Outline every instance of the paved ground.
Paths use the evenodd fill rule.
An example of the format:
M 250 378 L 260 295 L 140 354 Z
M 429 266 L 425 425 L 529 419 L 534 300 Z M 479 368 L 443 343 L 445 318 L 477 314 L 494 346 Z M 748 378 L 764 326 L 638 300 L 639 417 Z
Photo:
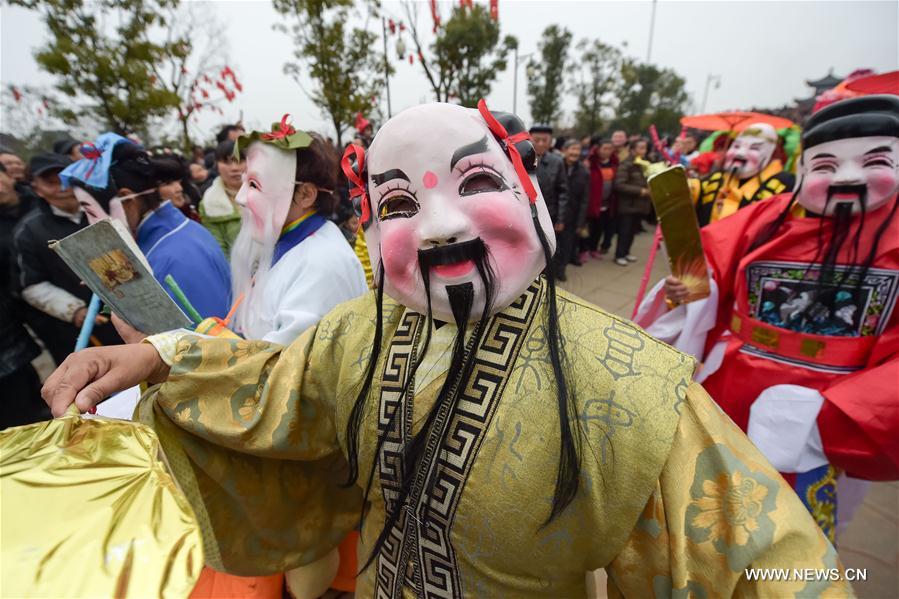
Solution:
M 899 483 L 877 483 L 872 485 L 864 503 L 838 542 L 839 553 L 846 568 L 867 568 L 867 581 L 852 583 L 860 599 L 899 599 Z M 591 260 L 582 267 L 569 267 L 567 271 L 568 281 L 562 285 L 566 289 L 617 315 L 630 318 L 652 240 L 651 232 L 636 236 L 632 253 L 641 258 L 640 262 L 626 267 L 616 266 L 609 255 L 600 260 Z M 649 288 L 668 273 L 665 256 L 660 249 L 650 277 Z M 605 575 L 601 571 L 596 576 L 597 597 L 605 597 Z

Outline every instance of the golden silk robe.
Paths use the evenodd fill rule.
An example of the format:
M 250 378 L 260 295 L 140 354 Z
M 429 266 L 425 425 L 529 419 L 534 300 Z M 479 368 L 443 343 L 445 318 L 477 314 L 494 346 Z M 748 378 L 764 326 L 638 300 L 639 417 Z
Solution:
M 448 441 L 433 454 L 441 505 L 423 525 L 418 504 L 409 504 L 374 563 L 358 577 L 358 597 L 480 597 L 553 598 L 586 596 L 585 572 L 606 567 L 612 596 L 652 597 L 690 592 L 696 596 L 852 594 L 844 582 L 749 582 L 746 567 L 839 568 L 837 555 L 791 489 L 692 379 L 693 361 L 627 323 L 569 294 L 559 293 L 559 314 L 577 407 L 576 422 L 584 430 L 580 491 L 562 515 L 543 527 L 552 503 L 559 454 L 559 422 L 552 371 L 547 349 L 544 283 L 539 279 L 517 302 L 490 319 L 475 355 L 476 365 L 449 425 Z M 385 501 L 394 501 L 402 467 L 396 456 L 403 438 L 419 430 L 446 377 L 455 329 L 450 323 L 436 330 L 416 376 L 413 393 L 401 398 L 402 383 L 421 343 L 426 319 L 385 297 L 383 343 L 360 432 L 358 484 L 341 489 L 346 473 L 346 425 L 370 356 L 375 322 L 373 293 L 339 306 L 287 348 L 259 341 L 162 336 L 150 339 L 172 367 L 168 381 L 145 395 L 137 412 L 157 429 L 172 470 L 193 505 L 202 528 L 207 561 L 211 566 L 246 575 L 287 570 L 325 555 L 359 520 L 363 486 L 370 476 L 379 426 L 385 430 L 394 410 L 401 410 L 387 436 L 372 484 L 359 550 L 362 565 L 384 523 Z

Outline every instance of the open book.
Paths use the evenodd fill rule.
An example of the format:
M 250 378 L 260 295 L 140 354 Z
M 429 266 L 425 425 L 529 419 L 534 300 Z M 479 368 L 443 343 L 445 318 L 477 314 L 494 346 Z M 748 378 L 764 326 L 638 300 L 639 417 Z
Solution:
M 700 231 L 685 172 L 682 166 L 674 166 L 649 177 L 648 182 L 651 197 L 660 225 L 672 275 L 681 280 L 689 290 L 689 295 L 684 304 L 710 296 L 709 276 L 701 242 Z
M 96 295 L 129 325 L 145 334 L 154 334 L 178 328 L 192 328 L 192 323 L 156 280 L 148 263 L 132 237 L 121 222 L 106 219 L 87 227 L 59 241 L 50 242 L 50 246 Z

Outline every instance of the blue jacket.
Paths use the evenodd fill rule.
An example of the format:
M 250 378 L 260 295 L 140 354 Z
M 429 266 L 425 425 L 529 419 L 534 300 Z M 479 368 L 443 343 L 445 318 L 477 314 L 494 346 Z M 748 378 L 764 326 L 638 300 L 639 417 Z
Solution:
M 216 316 L 224 319 L 230 308 L 231 285 L 229 265 L 215 239 L 201 224 L 190 220 L 169 202 L 165 202 L 138 227 L 137 243 L 149 262 L 155 277 L 167 292 L 175 298 L 164 282 L 165 277 L 170 274 L 199 313 L 203 318 Z

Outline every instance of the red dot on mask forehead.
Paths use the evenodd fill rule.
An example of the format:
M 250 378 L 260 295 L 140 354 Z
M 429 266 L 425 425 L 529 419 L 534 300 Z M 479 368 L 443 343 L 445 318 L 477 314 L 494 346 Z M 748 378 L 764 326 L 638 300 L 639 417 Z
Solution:
M 425 188 L 430 189 L 435 187 L 438 183 L 438 178 L 436 174 L 431 171 L 426 171 L 422 178 L 422 182 Z

